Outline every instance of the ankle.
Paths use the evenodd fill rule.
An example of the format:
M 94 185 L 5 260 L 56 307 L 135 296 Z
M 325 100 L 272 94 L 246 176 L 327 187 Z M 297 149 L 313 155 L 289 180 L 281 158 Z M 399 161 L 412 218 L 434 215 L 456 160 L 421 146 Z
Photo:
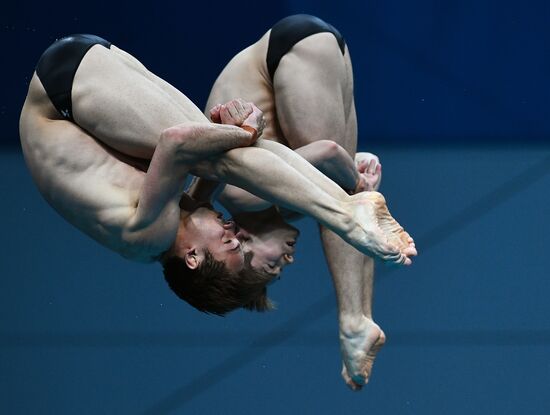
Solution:
M 320 217 L 324 219 L 321 223 L 328 228 L 340 235 L 347 235 L 355 228 L 355 222 L 352 209 L 349 205 L 348 201 L 342 201 L 332 197 L 328 197 L 316 202 L 319 204 Z
M 339 320 L 339 325 L 340 333 L 346 337 L 350 337 L 364 331 L 367 326 L 374 323 L 374 322 L 363 315 L 364 314 L 354 315 L 347 314 L 345 315 L 340 315 Z

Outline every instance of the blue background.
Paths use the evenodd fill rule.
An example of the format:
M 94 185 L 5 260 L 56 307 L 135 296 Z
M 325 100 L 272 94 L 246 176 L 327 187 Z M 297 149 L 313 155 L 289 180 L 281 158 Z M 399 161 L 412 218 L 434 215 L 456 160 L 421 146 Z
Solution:
M 250 414 L 359 412 L 379 414 L 550 413 L 550 288 L 548 264 L 550 197 L 550 50 L 550 6 L 544 1 L 428 1 L 340 2 L 326 6 L 312 1 L 231 4 L 215 0 L 207 3 L 161 2 L 96 2 L 88 4 L 22 2 L 3 5 L 0 14 L 2 65 L 0 160 L 0 217 L 5 218 L 0 238 L 0 414 L 196 413 L 200 414 Z M 388 344 L 378 357 L 371 382 L 361 393 L 351 394 L 341 380 L 334 295 L 313 222 L 303 221 L 297 261 L 270 290 L 280 310 L 266 315 L 238 311 L 224 319 L 202 315 L 178 300 L 163 283 L 159 265 L 146 266 L 125 261 L 84 236 L 64 222 L 40 197 L 25 167 L 18 144 L 18 116 L 35 63 L 44 49 L 58 37 L 79 32 L 97 33 L 130 52 L 154 72 L 179 88 L 202 108 L 215 77 L 232 56 L 261 35 L 281 17 L 300 12 L 316 14 L 339 28 L 349 44 L 354 64 L 361 149 L 378 153 L 384 166 L 383 192 L 393 213 L 415 237 L 421 254 L 412 268 L 400 271 L 378 264 L 374 316 L 388 336 Z

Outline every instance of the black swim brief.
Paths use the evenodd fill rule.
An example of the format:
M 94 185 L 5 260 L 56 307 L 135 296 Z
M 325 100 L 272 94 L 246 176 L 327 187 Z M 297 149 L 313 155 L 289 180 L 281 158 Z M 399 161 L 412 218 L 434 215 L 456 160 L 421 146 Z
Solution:
M 110 49 L 111 43 L 95 35 L 83 34 L 78 34 L 65 37 L 56 41 L 43 53 L 36 67 L 36 72 L 45 89 L 48 96 L 55 107 L 65 119 L 73 121 L 72 104 L 71 96 L 72 86 L 75 74 L 84 56 L 91 47 L 98 44 Z
M 307 37 L 318 33 L 329 32 L 334 35 L 339 45 L 343 56 L 345 52 L 345 42 L 341 34 L 333 26 L 314 16 L 303 14 L 299 14 L 284 18 L 275 24 L 272 29 L 270 35 L 266 60 L 269 73 L 272 80 L 281 59 L 295 44 Z

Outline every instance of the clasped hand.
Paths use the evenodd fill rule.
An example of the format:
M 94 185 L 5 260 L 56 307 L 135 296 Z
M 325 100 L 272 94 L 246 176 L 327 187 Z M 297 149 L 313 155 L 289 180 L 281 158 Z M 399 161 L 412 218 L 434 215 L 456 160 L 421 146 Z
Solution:
M 218 123 L 238 126 L 252 133 L 253 137 L 252 144 L 260 137 L 265 127 L 265 121 L 263 117 L 263 112 L 251 102 L 246 102 L 239 98 L 230 101 L 225 104 L 218 104 L 210 110 L 210 118 L 214 123 Z

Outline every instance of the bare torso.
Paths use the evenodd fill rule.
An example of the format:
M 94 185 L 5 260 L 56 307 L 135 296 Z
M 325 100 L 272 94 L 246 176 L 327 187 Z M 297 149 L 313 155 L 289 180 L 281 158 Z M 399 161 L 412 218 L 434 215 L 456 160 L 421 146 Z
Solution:
M 154 238 L 134 238 L 131 220 L 135 213 L 140 190 L 144 183 L 147 167 L 163 129 L 188 121 L 208 122 L 199 109 L 180 93 L 145 69 L 138 61 L 113 45 L 110 50 L 96 44 L 84 57 L 74 79 L 72 98 L 75 123 L 64 120 L 52 104 L 36 74 L 32 78 L 20 120 L 21 143 L 26 162 L 40 191 L 50 205 L 72 224 L 105 246 L 133 260 L 151 262 L 169 247 L 175 237 L 179 220 L 179 209 L 171 203 L 163 226 L 165 232 L 157 232 Z M 177 110 L 164 112 L 164 114 L 178 114 L 177 118 L 158 114 L 166 109 L 160 104 L 168 102 Z M 140 86 L 131 88 L 132 83 Z

